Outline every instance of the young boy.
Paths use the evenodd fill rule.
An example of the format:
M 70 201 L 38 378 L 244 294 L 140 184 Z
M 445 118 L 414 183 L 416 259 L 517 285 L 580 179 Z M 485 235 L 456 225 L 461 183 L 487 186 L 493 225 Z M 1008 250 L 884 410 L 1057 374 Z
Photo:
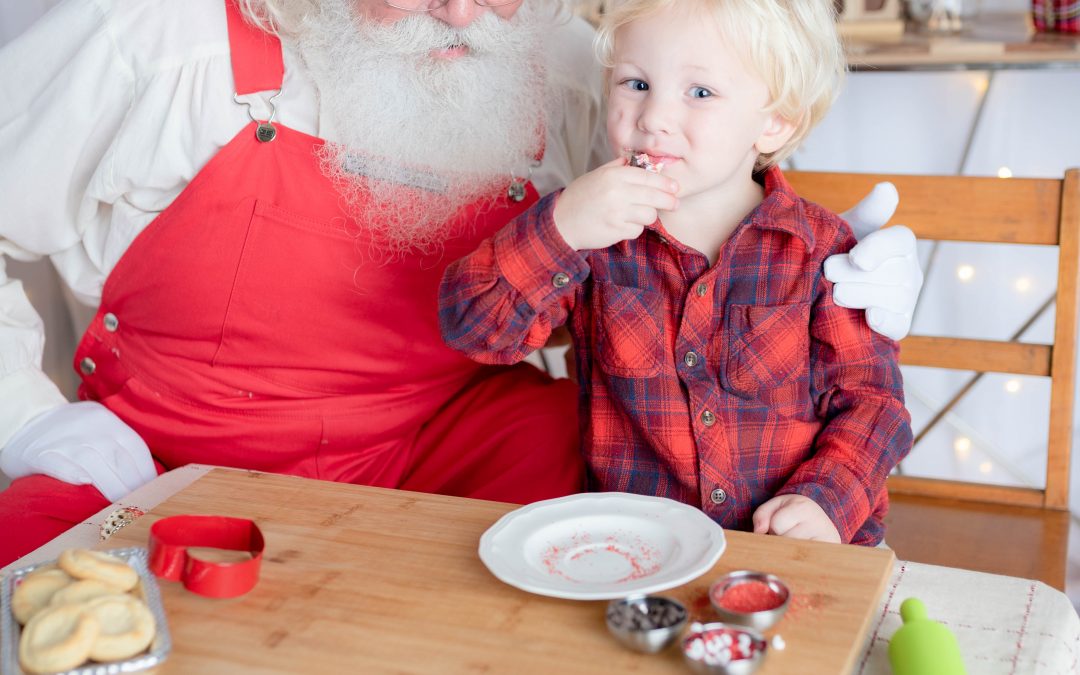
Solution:
M 796 196 L 777 167 L 832 104 L 844 67 L 830 0 L 632 0 L 613 4 L 597 42 L 608 73 L 608 138 L 624 155 L 584 176 L 539 204 L 447 270 L 441 289 L 441 325 L 447 343 L 483 363 L 514 363 L 544 344 L 553 328 L 567 322 L 574 340 L 584 449 L 593 489 L 660 495 L 698 506 L 723 526 L 808 539 L 874 545 L 882 541 L 886 475 L 911 447 L 910 419 L 904 407 L 896 343 L 870 331 L 858 313 L 836 306 L 821 267 L 826 256 L 847 251 L 856 241 L 843 219 Z

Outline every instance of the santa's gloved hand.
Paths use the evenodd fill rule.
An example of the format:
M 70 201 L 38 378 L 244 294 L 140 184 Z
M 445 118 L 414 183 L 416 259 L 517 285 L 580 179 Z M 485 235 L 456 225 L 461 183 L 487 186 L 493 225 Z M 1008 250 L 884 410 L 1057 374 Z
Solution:
M 893 214 L 899 201 L 896 187 L 887 182 L 878 184 L 859 204 L 841 215 L 852 227 L 858 242 L 848 253 L 830 256 L 824 264 L 825 277 L 834 283 L 833 296 L 836 304 L 843 307 L 867 310 L 866 317 L 870 328 L 894 340 L 900 340 L 909 332 L 914 310 L 923 281 L 923 276 L 916 253 L 916 239 L 910 229 L 901 225 L 880 229 Z
M 13 479 L 34 474 L 43 474 L 71 484 L 92 484 L 109 500 L 115 502 L 157 476 L 154 463 L 147 445 L 140 436 L 107 408 L 96 402 L 79 402 L 63 405 L 45 412 L 32 419 L 10 439 L 0 452 L 0 470 Z

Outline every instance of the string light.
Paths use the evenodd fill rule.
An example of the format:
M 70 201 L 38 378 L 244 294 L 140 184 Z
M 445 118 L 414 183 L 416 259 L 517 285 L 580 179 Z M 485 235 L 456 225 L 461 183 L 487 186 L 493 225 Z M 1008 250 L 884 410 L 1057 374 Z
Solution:
M 983 474 L 989 474 L 993 469 L 993 464 L 989 461 L 983 461 L 979 466 L 979 471 Z
M 1010 379 L 1005 382 L 1004 387 L 1005 391 L 1011 394 L 1015 394 L 1019 392 L 1022 386 L 1020 380 L 1016 379 Z
M 999 178 L 1009 178 L 1013 177 L 1013 172 L 1007 167 L 1003 166 L 998 169 L 997 174 Z
M 956 271 L 957 277 L 961 282 L 967 282 L 973 279 L 975 274 L 975 270 L 973 266 L 968 264 L 964 264 L 959 266 L 958 266 Z
M 954 441 L 953 447 L 957 458 L 961 460 L 965 460 L 969 457 L 971 449 L 971 440 L 964 436 L 959 436 Z
M 1015 290 L 1021 293 L 1025 293 L 1031 289 L 1033 284 L 1032 280 L 1027 277 L 1020 277 L 1015 280 L 1014 285 Z

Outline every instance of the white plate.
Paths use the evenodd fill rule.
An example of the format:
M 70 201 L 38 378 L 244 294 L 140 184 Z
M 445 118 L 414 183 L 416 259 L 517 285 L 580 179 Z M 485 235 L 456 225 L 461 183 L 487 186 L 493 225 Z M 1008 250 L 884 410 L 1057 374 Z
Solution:
M 533 503 L 505 515 L 482 535 L 479 548 L 480 558 L 497 579 L 526 591 L 566 599 L 598 600 L 659 591 L 682 585 L 711 569 L 726 548 L 722 528 L 698 509 L 669 499 L 624 493 L 588 493 Z

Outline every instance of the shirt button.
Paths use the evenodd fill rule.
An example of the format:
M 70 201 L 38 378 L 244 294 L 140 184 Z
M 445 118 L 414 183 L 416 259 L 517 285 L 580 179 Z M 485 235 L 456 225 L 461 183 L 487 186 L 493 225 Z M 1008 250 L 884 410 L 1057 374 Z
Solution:
M 699 297 L 703 297 L 707 294 L 708 290 L 708 285 L 705 283 L 699 283 L 696 288 L 696 292 Z
M 693 351 L 688 351 L 684 356 L 684 362 L 686 366 L 691 368 L 695 366 L 699 363 L 700 359 L 699 355 Z
M 570 276 L 564 272 L 560 272 L 555 274 L 552 278 L 552 283 L 554 287 L 558 288 L 562 288 L 566 286 L 570 283 Z
M 105 329 L 109 332 L 116 332 L 119 324 L 118 318 L 112 313 L 106 313 L 103 317 L 103 324 Z
M 720 488 L 715 488 L 711 493 L 710 498 L 713 503 L 718 505 L 723 503 L 727 500 L 727 495 L 725 491 Z
M 96 363 L 89 357 L 85 357 L 80 360 L 79 367 L 81 372 L 86 375 L 91 375 L 95 372 L 96 368 Z
M 707 427 L 713 426 L 717 422 L 716 417 L 714 413 L 707 410 L 702 413 L 701 418 L 702 423 Z

